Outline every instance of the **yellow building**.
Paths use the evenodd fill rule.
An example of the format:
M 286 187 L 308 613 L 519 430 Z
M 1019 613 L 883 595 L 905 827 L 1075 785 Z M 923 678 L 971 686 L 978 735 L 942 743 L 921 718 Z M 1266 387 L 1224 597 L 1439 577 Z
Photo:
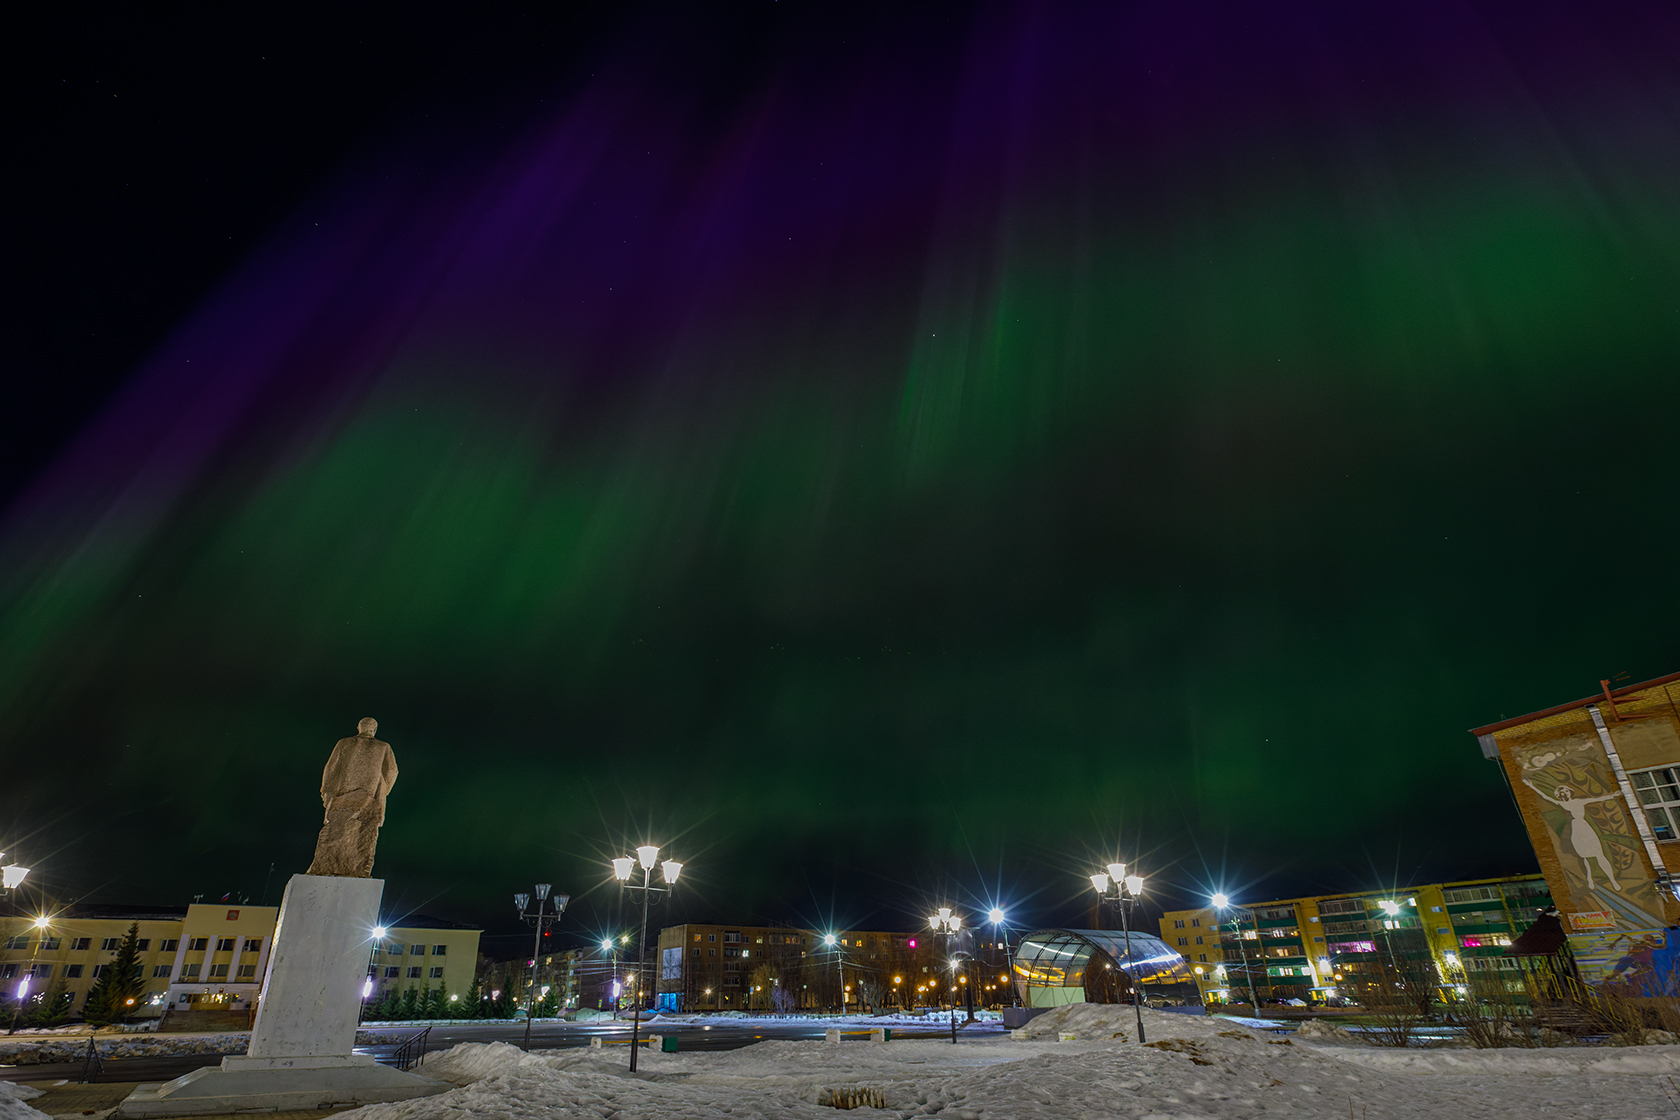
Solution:
M 1425 945 L 1445 988 L 1457 987 L 1467 969 L 1504 969 L 1505 950 L 1552 902 L 1545 879 L 1539 874 L 1422 885 L 1388 890 L 1280 899 L 1215 912 L 1212 907 L 1165 912 L 1160 921 L 1162 939 L 1189 961 L 1205 1002 L 1250 1002 L 1250 990 L 1261 1001 L 1296 998 L 1308 1003 L 1337 998 L 1339 985 L 1348 987 L 1399 946 Z
M 145 991 L 133 1013 L 140 1016 L 201 1011 L 253 1011 L 272 946 L 278 908 L 220 903 L 171 908 L 87 905 L 44 909 L 39 915 L 0 916 L 0 981 L 14 994 L 25 983 L 30 994 L 43 993 L 59 978 L 72 996 L 72 1014 L 79 1013 L 99 973 L 109 964 L 131 925 L 137 925 Z M 378 937 L 369 930 L 370 974 L 373 996 L 391 989 L 443 987 L 452 994 L 464 994 L 470 986 L 476 966 L 479 930 L 420 916 L 410 916 Z
M 1617 689 L 1601 680 L 1598 694 L 1541 711 L 1473 729 L 1485 757 L 1500 764 L 1558 908 L 1576 965 L 1587 982 L 1614 981 L 1637 991 L 1673 993 L 1680 962 L 1680 941 L 1674 928 L 1680 916 L 1680 673 Z

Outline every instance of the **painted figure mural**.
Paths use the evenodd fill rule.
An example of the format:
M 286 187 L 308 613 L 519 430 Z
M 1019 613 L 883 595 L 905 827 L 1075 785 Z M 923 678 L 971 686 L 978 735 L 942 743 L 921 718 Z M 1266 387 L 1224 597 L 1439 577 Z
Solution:
M 1640 858 L 1641 843 L 1597 740 L 1587 734 L 1572 734 L 1512 749 L 1512 756 L 1521 768 L 1521 780 L 1544 805 L 1543 817 L 1552 847 L 1569 882 L 1576 911 L 1603 911 L 1614 915 L 1615 929 L 1626 931 L 1663 928 L 1662 909 L 1653 883 Z

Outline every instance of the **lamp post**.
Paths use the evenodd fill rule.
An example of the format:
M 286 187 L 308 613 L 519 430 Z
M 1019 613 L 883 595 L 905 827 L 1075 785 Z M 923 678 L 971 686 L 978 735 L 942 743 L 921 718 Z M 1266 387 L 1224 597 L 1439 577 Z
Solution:
M 954 913 L 952 907 L 940 907 L 936 913 L 930 916 L 930 928 L 945 939 L 947 963 L 950 970 L 951 1000 L 951 1041 L 956 1044 L 956 1006 L 957 1002 L 955 988 L 956 967 L 951 947 L 952 940 L 962 927 L 960 917 Z
M 527 1003 L 527 1017 L 523 1050 L 529 1051 L 531 1023 L 537 1009 L 539 965 L 543 937 L 546 926 L 558 923 L 569 901 L 569 894 L 554 894 L 552 911 L 547 907 L 552 885 L 538 882 L 535 886 L 535 908 L 530 908 L 533 897 L 522 892 L 513 896 L 521 920 L 535 928 L 530 987 Z
M 838 939 L 834 933 L 824 934 L 823 943 L 827 948 L 834 950 L 838 977 L 838 992 L 839 1008 L 841 1016 L 845 1015 L 846 993 L 846 988 L 844 984 L 843 963 L 843 956 L 838 947 Z
M 639 1046 L 640 999 L 647 986 L 645 982 L 645 945 L 650 895 L 654 893 L 668 893 L 673 890 L 684 864 L 668 858 L 660 865 L 665 887 L 653 887 L 651 881 L 651 872 L 659 856 L 659 846 L 644 845 L 637 848 L 635 857 L 619 857 L 611 861 L 615 876 L 622 889 L 634 889 L 643 891 L 642 915 L 638 945 L 638 988 L 632 1005 L 633 1017 L 633 1030 L 629 1069 L 633 1072 L 637 1070 Z M 644 882 L 639 886 L 628 882 L 638 862 L 644 872 Z
M 1127 875 L 1125 863 L 1110 863 L 1105 872 L 1098 872 L 1089 877 L 1099 896 L 1099 900 L 1114 903 L 1120 912 L 1126 948 L 1127 968 L 1131 983 L 1139 1043 L 1145 1043 L 1145 1031 L 1141 1013 L 1141 978 L 1133 958 L 1130 940 L 1129 917 L 1132 908 L 1143 889 L 1145 879 L 1137 874 Z M 1108 892 L 1112 881 L 1114 893 L 1111 897 Z
M 1006 969 L 1011 997 L 1010 1006 L 1015 1006 L 1016 988 L 1012 962 L 1012 952 L 1008 930 L 1005 925 L 1006 913 L 1002 908 L 994 907 L 988 913 L 988 920 L 994 927 L 994 940 L 1001 929 L 1006 960 Z
M 1232 908 L 1232 923 L 1237 942 L 1245 976 L 1248 982 L 1253 1013 L 1258 1016 L 1258 1002 L 1254 987 L 1253 974 L 1247 961 L 1240 923 L 1240 912 L 1231 906 L 1228 896 L 1222 893 L 1213 895 L 1212 901 L 1215 908 L 1220 911 Z M 1256 933 L 1258 938 L 1258 926 L 1256 917 Z
M 8 895 L 20 886 L 32 869 L 16 864 L 0 865 L 0 890 Z M 4 852 L 0 852 L 0 857 L 4 856 Z

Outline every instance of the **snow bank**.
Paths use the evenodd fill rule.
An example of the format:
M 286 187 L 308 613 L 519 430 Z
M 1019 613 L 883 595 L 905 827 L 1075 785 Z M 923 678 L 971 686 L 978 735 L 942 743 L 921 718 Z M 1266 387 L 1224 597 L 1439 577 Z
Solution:
M 830 1043 L 772 1040 L 729 1052 L 641 1052 L 639 1074 L 629 1075 L 624 1046 L 526 1053 L 504 1043 L 462 1045 L 428 1058 L 423 1072 L 458 1086 L 437 1097 L 357 1109 L 353 1120 L 833 1120 L 832 1100 L 881 1102 L 851 1110 L 861 1118 L 940 1116 L 940 1120 L 1062 1120 L 1115 1117 L 1212 1117 L 1341 1120 L 1351 1113 L 1392 1120 L 1427 1120 L 1466 1115 L 1599 1115 L 1635 1118 L 1670 1114 L 1657 1079 L 1680 1071 L 1680 1048 L 1471 1051 L 1404 1051 L 1300 1043 L 1223 1020 L 1145 1011 L 1149 1046 L 1137 1044 L 1131 1007 L 1075 1004 L 1032 1021 L 1042 1040 L 1010 1039 Z
M 250 1035 L 243 1031 L 212 1034 L 163 1034 L 94 1036 L 95 1051 L 105 1060 L 204 1054 L 244 1054 L 249 1047 Z M 17 1065 L 28 1065 L 79 1061 L 85 1058 L 90 1035 L 70 1038 L 47 1036 L 20 1036 L 0 1037 L 0 1062 Z M 359 1031 L 355 1043 L 361 1046 L 401 1043 L 414 1032 L 381 1032 Z
M 22 1084 L 0 1081 L 0 1120 L 47 1120 L 45 1114 L 24 1103 L 26 1101 L 42 1095 L 42 1091 Z

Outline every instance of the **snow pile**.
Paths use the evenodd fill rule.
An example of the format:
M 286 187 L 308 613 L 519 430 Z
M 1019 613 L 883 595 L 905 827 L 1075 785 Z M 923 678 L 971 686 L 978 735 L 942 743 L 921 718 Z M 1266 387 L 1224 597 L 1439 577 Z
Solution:
M 1068 1041 L 1131 1040 L 1136 1034 L 1137 1012 L 1131 1005 L 1076 1003 L 1057 1008 L 1036 1017 L 1014 1032 L 1014 1038 L 1032 1040 L 1039 1039 L 1058 1040 L 1070 1034 L 1075 1037 Z M 1153 1038 L 1174 1035 L 1196 1037 L 1217 1035 L 1220 1030 L 1243 1029 L 1231 1020 L 1142 1009 L 1146 1037 Z
M 47 1120 L 44 1114 L 23 1102 L 42 1095 L 42 1091 L 20 1084 L 10 1082 L 0 1081 L 0 1120 Z
M 1298 1027 L 1293 1036 L 1298 1040 L 1344 1045 L 1369 1045 L 1366 1041 L 1347 1029 L 1325 1020 L 1307 1020 Z
M 624 1046 L 526 1053 L 505 1044 L 466 1044 L 427 1059 L 422 1071 L 459 1086 L 432 1098 L 362 1108 L 352 1120 L 835 1120 L 833 1103 L 866 1102 L 851 1112 L 860 1117 L 938 1117 L 942 1120 L 1068 1120 L 1073 1117 L 1224 1117 L 1341 1120 L 1351 1112 L 1391 1120 L 1426 1120 L 1465 1115 L 1611 1115 L 1632 1118 L 1673 1114 L 1660 1086 L 1680 1072 L 1680 1047 L 1549 1050 L 1394 1050 L 1301 1043 L 1214 1019 L 1144 1012 L 1150 1045 L 1138 1045 L 1131 1008 L 1078 1004 L 1034 1019 L 1046 1040 L 861 1042 L 768 1041 L 730 1052 L 641 1052 L 639 1074 L 629 1075 Z

